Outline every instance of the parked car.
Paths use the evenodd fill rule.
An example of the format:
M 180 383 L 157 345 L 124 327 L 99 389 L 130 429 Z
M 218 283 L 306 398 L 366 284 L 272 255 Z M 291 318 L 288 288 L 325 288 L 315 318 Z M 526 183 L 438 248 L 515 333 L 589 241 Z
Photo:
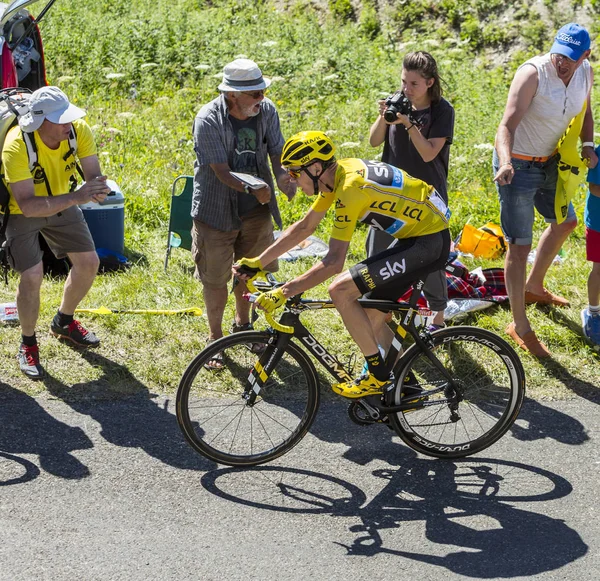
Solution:
M 49 0 L 36 18 L 26 8 L 38 0 L 16 0 L 10 4 L 0 3 L 0 88 L 22 87 L 32 91 L 47 85 L 42 40 L 38 26 L 39 22 L 56 0 Z

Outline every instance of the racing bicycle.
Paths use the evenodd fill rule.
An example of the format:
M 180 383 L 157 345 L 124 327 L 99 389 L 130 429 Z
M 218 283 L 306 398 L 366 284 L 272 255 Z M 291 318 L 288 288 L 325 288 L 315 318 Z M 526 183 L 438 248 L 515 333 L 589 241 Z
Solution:
M 189 444 L 202 455 L 216 462 L 232 466 L 252 466 L 272 461 L 292 449 L 308 432 L 316 416 L 320 402 L 319 377 L 309 353 L 336 382 L 351 381 L 353 369 L 329 351 L 302 323 L 301 318 L 312 312 L 335 308 L 331 300 L 306 299 L 301 294 L 288 298 L 279 321 L 264 313 L 271 327 L 264 331 L 249 330 L 226 336 L 210 344 L 194 358 L 182 376 L 176 396 L 177 420 Z M 508 342 L 488 330 L 467 326 L 453 326 L 431 332 L 415 323 L 420 312 L 416 305 L 424 282 L 420 280 L 413 284 L 413 292 L 408 303 L 360 298 L 362 308 L 392 311 L 398 318 L 391 347 L 386 356 L 386 365 L 393 365 L 394 383 L 382 394 L 350 400 L 348 413 L 352 421 L 360 425 L 384 424 L 394 431 L 406 444 L 419 453 L 440 458 L 460 458 L 482 451 L 502 437 L 517 418 L 525 394 L 525 374 L 519 358 Z M 266 280 L 246 283 L 251 292 L 270 290 L 280 285 L 273 276 L 264 274 Z M 222 353 L 223 368 L 217 370 L 206 368 L 205 363 Z M 256 345 L 264 347 L 257 353 Z

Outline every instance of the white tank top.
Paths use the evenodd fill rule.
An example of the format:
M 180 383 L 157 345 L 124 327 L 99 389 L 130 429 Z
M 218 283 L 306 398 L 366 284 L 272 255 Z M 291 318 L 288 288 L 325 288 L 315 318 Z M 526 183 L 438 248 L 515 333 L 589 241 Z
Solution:
M 584 60 L 582 65 L 578 67 L 567 87 L 558 76 L 551 60 L 551 55 L 548 53 L 528 60 L 522 66 L 535 66 L 538 73 L 538 87 L 531 104 L 516 129 L 514 138 L 513 153 L 530 156 L 549 156 L 554 152 L 560 138 L 563 134 L 572 118 L 580 112 L 590 90 L 591 84 L 591 68 L 588 60 Z

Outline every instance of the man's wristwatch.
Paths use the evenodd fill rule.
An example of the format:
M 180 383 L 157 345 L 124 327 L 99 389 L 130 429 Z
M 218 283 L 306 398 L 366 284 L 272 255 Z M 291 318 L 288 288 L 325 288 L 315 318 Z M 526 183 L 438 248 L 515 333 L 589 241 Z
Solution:
M 252 194 L 252 191 L 249 185 L 245 184 L 244 183 L 243 189 L 244 187 L 244 192 L 247 194 Z

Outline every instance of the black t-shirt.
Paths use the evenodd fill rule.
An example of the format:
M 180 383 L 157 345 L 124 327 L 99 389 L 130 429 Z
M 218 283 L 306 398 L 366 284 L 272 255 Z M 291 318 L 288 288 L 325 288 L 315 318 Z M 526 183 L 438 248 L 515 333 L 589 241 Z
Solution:
M 232 116 L 229 116 L 235 135 L 235 146 L 233 156 L 233 171 L 258 176 L 258 168 L 256 156 L 257 144 L 257 117 L 251 117 L 246 120 L 239 120 Z M 254 195 L 243 192 L 238 192 L 238 216 L 242 216 L 261 205 Z
M 422 180 L 435 187 L 445 201 L 448 202 L 447 183 L 450 145 L 453 139 L 454 123 L 454 109 L 448 101 L 442 98 L 439 103 L 422 110 L 413 111 L 421 132 L 427 139 L 436 138 L 446 138 L 446 142 L 436 157 L 431 162 L 425 162 L 409 139 L 409 134 L 401 124 L 388 126 L 385 139 L 382 160 L 405 171 L 414 177 Z

